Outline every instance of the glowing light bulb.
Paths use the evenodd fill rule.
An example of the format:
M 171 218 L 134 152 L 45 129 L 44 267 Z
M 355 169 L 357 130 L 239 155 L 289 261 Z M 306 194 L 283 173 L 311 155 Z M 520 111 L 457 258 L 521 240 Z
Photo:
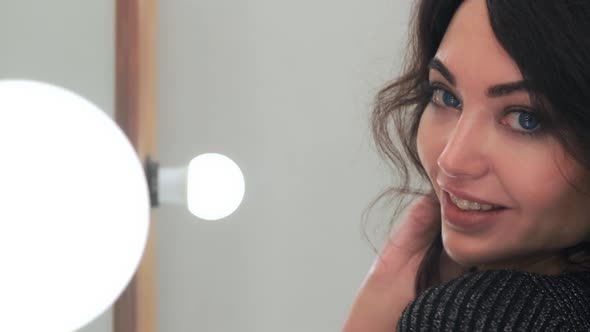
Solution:
M 187 204 L 190 212 L 200 218 L 207 220 L 216 220 L 224 218 L 233 213 L 239 206 L 243 198 L 245 191 L 245 183 L 243 175 L 237 164 L 229 158 L 223 155 L 214 153 L 208 153 L 195 157 L 189 164 L 187 178 Z
M 147 186 L 141 162 L 123 132 L 106 114 L 84 98 L 59 87 L 32 81 L 0 81 L 0 275 L 0 331 L 73 331 L 90 322 L 109 307 L 125 288 L 135 271 L 141 258 L 147 237 L 149 221 L 149 202 Z
M 190 162 L 188 167 L 165 167 L 159 168 L 159 165 L 148 162 L 148 174 L 150 178 L 156 173 L 157 185 L 153 188 L 157 188 L 157 193 L 155 199 L 156 205 L 177 205 L 187 207 L 192 214 L 202 219 L 209 220 L 218 220 L 226 217 L 233 213 L 240 205 L 245 192 L 245 184 L 243 175 L 238 165 L 229 158 L 223 155 L 214 153 L 207 153 L 196 157 Z

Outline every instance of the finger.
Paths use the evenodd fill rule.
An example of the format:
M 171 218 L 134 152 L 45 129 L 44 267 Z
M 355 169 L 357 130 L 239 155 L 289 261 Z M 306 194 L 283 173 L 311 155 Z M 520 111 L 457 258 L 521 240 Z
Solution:
M 403 216 L 390 234 L 389 240 L 387 245 L 393 246 L 408 252 L 413 253 L 417 251 L 422 250 L 429 245 L 434 237 L 440 229 L 440 206 L 437 201 L 429 196 L 420 196 L 409 205 Z

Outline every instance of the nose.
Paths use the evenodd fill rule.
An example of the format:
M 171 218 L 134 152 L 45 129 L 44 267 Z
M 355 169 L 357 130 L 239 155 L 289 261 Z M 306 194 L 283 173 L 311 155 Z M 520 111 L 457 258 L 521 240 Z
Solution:
M 481 177 L 487 173 L 489 169 L 489 162 L 487 150 L 490 145 L 488 132 L 480 119 L 474 118 L 469 118 L 465 116 L 465 111 L 464 111 L 451 132 L 444 148 L 437 160 L 438 166 L 445 175 L 452 178 L 477 178 Z

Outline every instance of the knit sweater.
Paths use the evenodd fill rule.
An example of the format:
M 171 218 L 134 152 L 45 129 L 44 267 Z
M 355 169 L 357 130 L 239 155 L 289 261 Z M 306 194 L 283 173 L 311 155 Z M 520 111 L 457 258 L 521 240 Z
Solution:
M 508 270 L 496 270 L 470 273 L 422 292 L 404 310 L 397 326 L 397 332 L 416 331 L 466 331 L 470 332 L 485 331 L 590 331 L 590 273 L 586 272 L 565 273 L 558 276 L 548 276 Z

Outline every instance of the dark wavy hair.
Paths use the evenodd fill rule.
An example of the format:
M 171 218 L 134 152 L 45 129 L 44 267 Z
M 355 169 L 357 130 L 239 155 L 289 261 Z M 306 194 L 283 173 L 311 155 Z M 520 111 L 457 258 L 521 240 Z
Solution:
M 590 0 L 486 0 L 491 27 L 498 41 L 515 62 L 532 90 L 532 100 L 547 116 L 549 126 L 543 125 L 560 143 L 568 154 L 590 171 Z M 419 0 L 413 9 L 412 26 L 402 74 L 378 92 L 372 117 L 372 132 L 379 152 L 397 172 L 400 182 L 379 195 L 369 209 L 387 195 L 398 200 L 398 205 L 392 221 L 401 209 L 403 197 L 417 195 L 429 195 L 436 198 L 426 173 L 418 158 L 416 139 L 420 118 L 432 96 L 427 86 L 429 69 L 428 64 L 435 54 L 452 18 L 463 1 L 457 0 Z M 415 282 L 416 294 L 441 282 L 439 261 L 443 249 L 440 231 L 427 251 L 418 271 Z M 563 254 L 572 270 L 590 270 L 590 242 L 585 241 L 573 247 L 564 249 Z M 417 178 L 430 186 L 426 189 L 420 189 L 411 182 Z M 575 184 L 568 180 L 569 184 L 581 191 Z

